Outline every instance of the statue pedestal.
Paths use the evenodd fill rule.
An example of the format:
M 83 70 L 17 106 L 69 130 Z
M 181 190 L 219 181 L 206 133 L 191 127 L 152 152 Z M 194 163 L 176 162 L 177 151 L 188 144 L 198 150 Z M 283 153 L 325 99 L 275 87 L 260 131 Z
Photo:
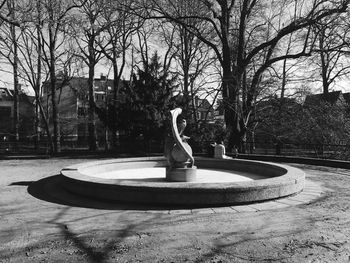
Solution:
M 192 182 L 196 181 L 196 176 L 197 168 L 198 167 L 194 166 L 190 168 L 173 168 L 167 167 L 166 172 L 166 179 L 167 181 L 178 182 Z

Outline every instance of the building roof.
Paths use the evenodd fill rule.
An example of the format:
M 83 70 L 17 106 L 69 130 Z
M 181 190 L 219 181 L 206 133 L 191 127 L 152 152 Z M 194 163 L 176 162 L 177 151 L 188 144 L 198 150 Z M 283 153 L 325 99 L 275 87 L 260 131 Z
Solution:
M 347 104 L 350 104 L 350 92 L 346 93 L 344 93 L 342 94 L 344 99 Z
M 344 98 L 342 92 L 340 91 L 335 91 L 324 94 L 325 93 L 317 94 L 307 95 L 304 104 L 305 105 L 316 105 L 323 101 L 323 102 L 327 102 L 331 104 L 334 104 L 340 100 L 341 100 Z
M 9 89 L 2 87 L 0 87 L 0 100 L 5 101 L 12 101 L 13 99 L 13 94 Z
M 212 106 L 206 98 L 202 99 L 201 99 L 197 97 L 195 97 L 196 102 L 196 106 L 198 110 L 203 111 L 211 110 L 213 109 Z
M 60 81 L 62 81 L 62 80 L 58 78 L 57 81 L 57 85 L 56 89 L 64 88 L 68 88 L 68 87 L 72 89 L 76 92 L 80 92 L 87 93 L 88 91 L 88 78 L 84 77 L 73 77 L 69 79 L 66 79 L 64 85 L 62 86 Z M 113 85 L 113 79 L 108 79 L 105 77 L 101 76 L 100 78 L 94 78 L 94 92 L 103 91 L 104 94 L 107 87 L 108 93 L 112 93 L 113 91 L 112 87 Z M 46 81 L 43 85 L 47 88 L 44 88 L 44 94 L 47 93 L 50 95 L 50 88 L 49 90 L 50 81 Z M 127 82 L 124 80 L 120 80 L 119 83 L 119 87 L 122 87 Z

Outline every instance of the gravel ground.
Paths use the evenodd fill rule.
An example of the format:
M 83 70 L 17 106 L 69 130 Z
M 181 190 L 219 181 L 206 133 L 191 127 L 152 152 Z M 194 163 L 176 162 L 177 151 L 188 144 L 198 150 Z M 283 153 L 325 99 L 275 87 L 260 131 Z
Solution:
M 41 160 L 8 160 L 0 161 L 0 262 L 350 262 L 350 175 L 350 170 L 303 165 L 292 165 L 305 171 L 308 180 L 322 184 L 325 192 L 319 199 L 311 203 L 293 206 L 287 208 L 255 212 L 233 213 L 223 209 L 218 213 L 184 212 L 178 213 L 168 213 L 166 208 L 139 207 L 134 205 L 105 203 L 100 201 L 84 199 L 61 191 L 59 185 L 59 172 L 61 168 L 73 164 L 91 160 L 83 159 L 53 158 Z

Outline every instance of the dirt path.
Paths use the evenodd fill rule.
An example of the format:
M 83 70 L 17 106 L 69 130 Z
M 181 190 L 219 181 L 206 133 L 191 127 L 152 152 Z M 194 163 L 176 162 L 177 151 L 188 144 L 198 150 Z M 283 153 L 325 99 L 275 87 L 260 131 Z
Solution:
M 82 201 L 80 206 L 71 206 L 57 199 L 59 189 L 52 183 L 49 187 L 42 178 L 50 178 L 54 183 L 61 168 L 76 163 L 87 161 L 83 159 L 49 159 L 45 160 L 16 160 L 0 161 L 0 262 L 350 262 L 350 191 L 350 170 L 301 165 L 293 165 L 304 170 L 309 180 L 321 183 L 328 191 L 314 203 L 267 211 L 239 213 L 226 212 L 212 213 L 177 213 L 169 214 L 166 209 L 153 209 L 149 207 L 138 207 L 129 205 Z

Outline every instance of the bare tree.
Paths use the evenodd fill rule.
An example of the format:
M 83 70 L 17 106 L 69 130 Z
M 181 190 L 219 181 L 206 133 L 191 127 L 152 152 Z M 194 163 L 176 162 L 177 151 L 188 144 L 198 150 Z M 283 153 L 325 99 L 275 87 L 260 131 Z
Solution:
M 188 30 L 213 49 L 221 65 L 222 71 L 222 90 L 225 109 L 225 120 L 229 133 L 229 150 L 235 145 L 241 146 L 244 140 L 246 131 L 246 125 L 253 107 L 254 100 L 258 93 L 259 84 L 266 70 L 273 64 L 286 58 L 291 59 L 309 55 L 309 48 L 310 27 L 325 18 L 346 11 L 350 0 L 337 1 L 315 0 L 306 2 L 298 1 L 285 1 L 278 2 L 250 0 L 217 0 L 213 1 L 207 0 L 198 1 L 197 15 L 187 16 L 176 15 L 176 12 L 169 11 L 169 7 L 173 6 L 172 1 L 153 1 L 152 3 L 152 10 L 148 17 L 153 18 L 166 18 L 182 25 Z M 289 55 L 280 52 L 282 40 L 294 32 L 303 33 L 305 37 L 305 46 Z M 186 23 L 187 18 L 199 19 L 206 23 L 206 29 L 205 34 L 201 32 L 195 27 Z M 249 82 L 247 82 L 247 69 L 256 61 L 260 61 Z M 279 26 L 275 26 L 275 17 L 284 17 L 284 22 Z M 296 10 L 291 16 L 287 11 L 291 9 Z M 240 100 L 244 100 L 241 107 Z M 283 9 L 278 5 L 284 5 Z
M 145 72 L 148 73 L 152 71 L 149 67 L 152 64 L 157 64 L 153 60 L 156 56 L 160 61 L 160 67 L 161 71 L 159 72 L 162 76 L 162 86 L 165 88 L 168 77 L 172 78 L 176 78 L 178 74 L 171 71 L 171 67 L 175 58 L 174 46 L 175 39 L 174 28 L 170 28 L 170 44 L 165 46 L 161 47 L 160 42 L 158 38 L 160 34 L 164 33 L 165 28 L 159 27 L 159 25 L 150 20 L 145 22 L 144 22 L 142 27 L 137 30 L 137 40 L 134 46 L 138 57 L 134 58 L 133 59 L 132 71 L 136 68 Z M 158 54 L 158 51 L 153 49 L 154 44 L 159 48 L 163 48 L 162 52 L 159 52 L 164 54 L 162 56 Z M 141 63 L 141 67 L 139 66 Z
M 73 22 L 71 25 L 70 30 L 71 34 L 75 36 L 75 40 L 79 50 L 76 55 L 79 56 L 88 68 L 88 98 L 89 102 L 88 117 L 89 149 L 93 151 L 97 149 L 96 127 L 95 120 L 95 107 L 94 92 L 93 88 L 94 84 L 95 67 L 102 58 L 103 54 L 100 50 L 100 46 L 99 42 L 104 40 L 101 35 L 110 25 L 112 21 L 107 21 L 103 15 L 104 10 L 110 8 L 113 2 L 111 2 L 100 0 L 96 1 L 92 0 L 77 0 L 80 2 L 81 6 L 74 18 Z
M 43 85 L 45 85 L 47 98 L 50 95 L 52 103 L 52 86 L 47 83 L 52 84 L 51 78 L 54 76 L 49 70 L 51 65 L 50 54 L 50 48 L 52 48 L 54 53 L 53 57 L 55 70 L 65 72 L 65 74 L 60 73 L 60 81 L 56 79 L 57 72 L 55 72 L 55 92 L 67 84 L 73 74 L 71 70 L 72 57 L 71 48 L 65 43 L 69 43 L 62 32 L 62 28 L 56 32 L 51 34 L 56 34 L 58 44 L 55 49 L 53 42 L 51 47 L 49 42 L 44 39 L 46 35 L 48 19 L 43 13 L 46 9 L 42 10 L 46 3 L 40 0 L 28 3 L 29 7 L 31 4 L 31 21 L 28 20 L 21 25 L 21 35 L 18 42 L 20 55 L 19 68 L 22 77 L 32 88 L 35 94 L 36 114 L 36 118 L 35 125 L 37 134 L 36 139 L 37 143 L 40 138 L 39 129 L 40 123 L 43 123 L 51 153 L 58 152 L 60 147 L 60 136 L 61 129 L 59 124 L 62 120 L 57 116 L 57 126 L 58 134 L 52 137 L 49 122 L 50 112 L 48 111 L 49 105 L 49 101 L 46 102 L 47 110 L 45 111 L 43 104 Z M 57 114 L 58 116 L 58 109 L 60 94 L 57 94 L 52 108 L 57 108 Z M 53 138 L 57 136 L 57 143 L 55 149 Z M 51 94 L 48 91 L 48 86 L 50 86 Z M 52 16 L 56 15 L 53 11 Z
M 350 37 L 350 29 L 347 16 L 345 17 L 339 16 L 332 20 L 328 19 L 321 21 L 315 25 L 315 33 L 317 36 L 317 46 L 315 49 L 316 55 L 312 60 L 316 66 L 314 79 L 322 82 L 323 91 L 324 95 L 328 93 L 331 86 L 335 84 L 336 81 L 341 79 L 350 73 L 350 67 L 348 53 L 349 55 L 349 46 L 346 40 Z
M 32 21 L 29 24 L 28 22 L 22 25 L 22 33 L 19 39 L 19 50 L 21 59 L 19 62 L 19 69 L 21 76 L 33 89 L 35 97 L 35 113 L 36 148 L 40 139 L 39 129 L 40 121 L 44 124 L 44 129 L 46 133 L 50 152 L 52 153 L 54 149 L 48 122 L 48 117 L 45 112 L 42 102 L 42 83 L 47 81 L 49 76 L 48 73 L 47 68 L 43 67 L 42 56 L 42 37 L 43 21 L 41 17 L 41 2 L 37 0 L 32 9 L 33 13 Z
M 43 61 L 49 69 L 50 92 L 51 107 L 52 111 L 53 133 L 53 151 L 56 153 L 61 151 L 60 138 L 60 134 L 58 105 L 58 99 L 56 91 L 58 87 L 57 82 L 57 74 L 59 70 L 65 72 L 65 62 L 67 59 L 67 50 L 64 45 L 67 39 L 67 35 L 65 32 L 66 27 L 70 17 L 69 16 L 74 9 L 80 7 L 84 3 L 76 3 L 72 0 L 63 1 L 55 0 L 54 1 L 48 0 L 39 0 L 41 3 L 43 28 L 40 32 L 41 36 L 42 52 Z M 61 60 L 61 67 L 59 64 Z
M 14 2 L 9 2 L 12 0 L 1 0 L 0 5 L 0 20 L 1 22 L 5 22 L 12 25 L 17 26 L 17 27 L 20 26 L 20 21 L 18 20 L 17 19 L 7 7 L 13 5 Z
M 13 99 L 14 103 L 13 108 L 13 137 L 15 144 L 15 149 L 17 149 L 19 139 L 19 119 L 20 115 L 19 110 L 19 90 L 20 88 L 18 72 L 18 65 L 19 61 L 18 54 L 18 40 L 20 36 L 20 33 L 17 27 L 17 23 L 11 22 L 12 21 L 19 21 L 19 14 L 18 10 L 21 9 L 18 2 L 17 4 L 15 0 L 8 0 L 7 2 L 3 2 L 1 7 L 7 10 L 8 14 L 8 18 L 5 23 L 3 23 L 0 29 L 0 54 L 7 59 L 10 64 L 12 68 L 14 86 Z M 6 3 L 6 7 L 2 6 Z
M 106 112 L 109 112 L 115 115 L 117 111 L 115 110 L 118 106 L 118 99 L 120 83 L 127 61 L 127 55 L 132 47 L 132 39 L 136 32 L 143 24 L 143 19 L 130 13 L 129 10 L 134 1 L 117 0 L 119 1 L 113 1 L 109 3 L 108 8 L 104 8 L 102 15 L 109 24 L 101 34 L 104 40 L 98 42 L 101 51 L 105 57 L 110 63 L 112 67 L 113 77 L 113 95 L 112 100 L 113 110 L 106 109 Z M 117 130 L 116 121 L 108 126 L 112 129 L 112 144 L 115 148 L 117 144 L 117 139 L 116 134 Z M 117 116 L 110 118 L 116 120 Z
M 182 83 L 181 83 L 184 100 L 184 105 L 183 114 L 192 115 L 194 120 L 196 120 L 196 107 L 194 106 L 195 98 L 198 94 L 199 88 L 203 85 L 205 85 L 203 75 L 206 74 L 211 74 L 209 69 L 214 62 L 211 50 L 195 35 L 187 30 L 182 24 L 179 24 L 172 21 L 168 22 L 162 20 L 159 21 L 161 38 L 166 45 L 173 48 L 168 50 L 174 58 L 175 70 L 179 73 Z M 174 11 L 177 15 L 190 17 L 191 16 L 196 15 L 197 11 L 196 1 L 189 1 L 179 0 L 172 3 L 173 5 Z M 187 18 L 185 22 L 187 26 L 195 27 L 199 32 L 204 33 L 205 29 L 205 23 L 200 20 L 192 18 Z

